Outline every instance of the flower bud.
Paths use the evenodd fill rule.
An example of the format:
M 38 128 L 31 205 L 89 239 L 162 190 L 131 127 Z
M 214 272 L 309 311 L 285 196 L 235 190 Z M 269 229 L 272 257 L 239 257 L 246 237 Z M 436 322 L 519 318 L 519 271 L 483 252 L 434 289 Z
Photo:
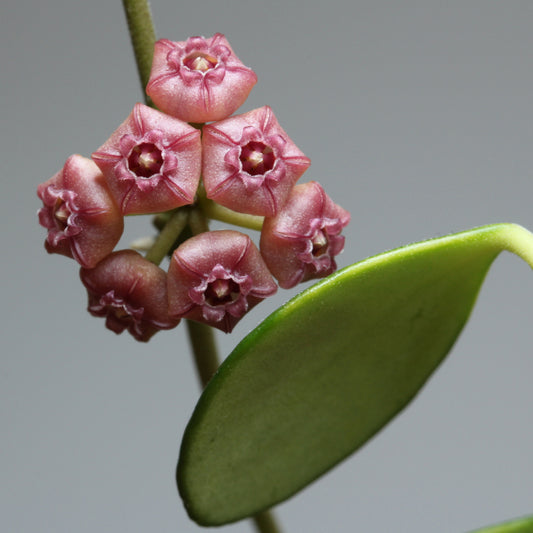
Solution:
M 248 236 L 232 230 L 222 230 L 203 233 L 187 240 L 175 250 L 169 267 L 168 278 L 169 312 L 172 316 L 182 317 L 202 322 L 229 333 L 244 314 L 263 299 L 275 293 L 277 287 L 258 250 Z
M 345 238 L 341 234 L 342 229 L 349 223 L 350 214 L 331 200 L 317 182 L 308 182 L 294 187 L 285 206 L 276 216 L 265 218 L 261 234 L 260 245 L 261 253 L 268 267 L 282 288 L 290 288 L 301 282 L 311 279 L 324 277 L 335 271 L 337 266 L 334 258 L 343 250 Z
M 217 32 L 212 38 L 193 37 L 183 42 L 174 42 L 164 39 L 156 42 L 150 78 L 146 91 L 157 107 L 164 112 L 187 122 L 202 123 L 226 118 L 239 108 L 246 99 L 257 80 L 256 74 L 242 63 L 234 53 L 225 37 Z
M 137 102 L 130 115 L 111 136 L 92 156 L 94 161 L 101 169 L 107 180 L 111 191 L 120 207 L 123 214 L 141 214 L 161 212 L 192 203 L 199 183 L 201 167 L 201 150 L 200 131 L 185 123 Z
M 57 253 L 73 258 L 86 268 L 91 268 L 113 251 L 123 232 L 123 218 L 109 191 L 103 175 L 93 161 L 78 155 L 72 155 L 67 160 L 62 170 L 44 183 L 38 186 L 37 193 L 43 204 L 38 214 L 40 224 L 48 230 L 45 247 L 49 253 Z
M 179 323 L 179 319 L 170 318 L 168 314 L 167 289 L 167 277 L 165 272 L 133 250 L 122 250 L 109 255 L 93 269 L 80 269 L 80 277 L 88 292 L 88 310 L 93 316 L 105 317 L 107 328 L 118 334 L 127 329 L 136 340 L 146 342 L 159 330 L 173 328 Z
M 203 178 L 207 196 L 221 205 L 236 211 L 253 215 L 272 216 L 283 206 L 293 186 L 310 164 L 310 160 L 299 150 L 280 126 L 269 106 L 264 107 L 205 126 L 203 134 Z

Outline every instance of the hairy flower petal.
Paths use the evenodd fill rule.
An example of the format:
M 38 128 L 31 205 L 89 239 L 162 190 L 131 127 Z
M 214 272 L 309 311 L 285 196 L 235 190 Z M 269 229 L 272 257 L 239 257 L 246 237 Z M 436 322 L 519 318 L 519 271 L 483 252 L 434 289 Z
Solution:
M 78 155 L 72 155 L 67 160 L 62 170 L 44 183 L 38 186 L 37 193 L 44 205 L 38 212 L 39 223 L 48 230 L 45 247 L 49 253 L 57 253 L 73 258 L 85 267 L 91 268 L 113 251 L 123 232 L 123 218 L 109 191 L 104 177 L 97 166 L 91 160 Z
M 345 237 L 341 235 L 342 229 L 349 223 L 350 217 L 348 212 L 333 202 L 316 181 L 294 186 L 285 207 L 275 217 L 266 217 L 261 231 L 260 249 L 267 266 L 283 288 L 290 288 L 301 282 L 311 279 L 325 277 L 336 270 L 335 256 L 343 250 Z
M 167 275 L 163 270 L 144 258 L 137 252 L 130 250 L 123 250 L 110 255 L 92 269 L 81 268 L 80 277 L 88 292 L 88 311 L 94 316 L 106 318 L 106 327 L 118 334 L 127 329 L 136 340 L 146 342 L 159 330 L 174 328 L 179 322 L 178 318 L 169 318 L 167 296 Z
M 171 316 L 182 317 L 205 323 L 229 333 L 243 315 L 263 299 L 275 293 L 277 287 L 259 252 L 249 237 L 239 232 L 228 230 L 222 230 L 203 233 L 187 240 L 175 250 L 169 267 L 168 278 L 169 312 Z
M 171 115 L 187 122 L 201 123 L 226 118 L 239 108 L 246 99 L 257 80 L 256 74 L 242 63 L 235 54 L 223 34 L 215 34 L 212 38 L 194 37 L 182 42 L 174 42 L 164 39 L 155 43 L 151 74 L 146 91 L 158 108 Z
M 200 131 L 182 121 L 164 114 L 138 102 L 130 115 L 101 147 L 91 156 L 106 177 L 111 191 L 124 214 L 140 214 L 161 212 L 192 203 L 199 183 L 201 167 L 201 150 Z
M 293 186 L 310 164 L 310 160 L 298 149 L 278 123 L 270 107 L 264 107 L 205 126 L 203 134 L 203 175 L 207 196 L 223 206 L 242 213 L 265 216 L 273 216 L 282 208 Z

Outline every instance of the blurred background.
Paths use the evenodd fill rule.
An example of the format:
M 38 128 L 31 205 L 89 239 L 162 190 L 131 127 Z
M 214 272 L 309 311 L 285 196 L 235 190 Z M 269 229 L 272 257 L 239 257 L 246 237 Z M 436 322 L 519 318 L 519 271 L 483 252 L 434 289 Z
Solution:
M 195 532 L 201 529 L 188 519 L 175 488 L 174 473 L 182 432 L 200 393 L 184 327 L 157 335 L 146 345 L 113 333 L 86 312 L 86 297 L 74 261 L 44 252 L 45 230 L 38 226 L 36 186 L 57 172 L 72 152 L 88 156 L 103 143 L 142 97 L 120 1 L 5 0 L 0 8 L 2 193 L 0 197 L 2 234 L 0 408 L 0 528 L 7 532 Z M 259 81 L 241 111 L 270 104 L 284 129 L 313 162 L 302 181 L 320 180 L 331 197 L 353 214 L 340 267 L 403 244 L 495 222 L 517 222 L 533 231 L 533 3 L 525 1 L 417 2 L 283 0 L 197 0 L 193 2 L 153 0 L 152 8 L 158 36 L 181 41 L 192 35 L 226 34 L 240 59 L 258 73 Z M 410 406 L 364 448 L 276 510 L 285 532 L 461 532 L 533 511 L 532 343 L 533 273 L 520 259 L 504 252 L 491 268 L 469 323 L 449 357 Z M 229 336 L 218 334 L 223 358 L 258 323 L 297 291 L 283 291 L 254 309 Z M 128 218 L 123 247 L 135 238 L 153 234 L 149 217 Z M 221 528 L 229 532 L 252 532 L 250 522 Z

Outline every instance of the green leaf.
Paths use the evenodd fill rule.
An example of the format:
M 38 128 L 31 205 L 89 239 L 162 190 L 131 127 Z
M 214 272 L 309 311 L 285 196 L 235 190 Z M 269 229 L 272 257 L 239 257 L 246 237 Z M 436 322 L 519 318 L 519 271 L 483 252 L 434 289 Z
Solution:
M 222 365 L 201 396 L 184 435 L 177 472 L 179 490 L 191 518 L 202 525 L 221 525 L 252 515 L 290 497 L 360 447 L 410 402 L 451 348 L 467 320 L 486 272 L 497 255 L 503 250 L 513 251 L 533 266 L 533 235 L 518 225 L 498 224 L 411 245 L 368 259 L 344 269 L 306 290 L 276 311 L 242 341 Z
M 526 517 L 516 519 L 499 524 L 486 527 L 470 532 L 473 533 L 533 533 L 533 515 Z

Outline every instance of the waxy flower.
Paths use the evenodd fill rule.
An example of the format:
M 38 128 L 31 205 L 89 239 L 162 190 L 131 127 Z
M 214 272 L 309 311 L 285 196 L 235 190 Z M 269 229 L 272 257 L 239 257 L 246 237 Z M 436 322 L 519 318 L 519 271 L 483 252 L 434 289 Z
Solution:
M 73 258 L 83 266 L 89 268 L 93 267 L 101 260 L 113 251 L 123 232 L 123 218 L 109 191 L 104 177 L 94 162 L 79 155 L 72 155 L 67 160 L 62 170 L 44 183 L 38 186 L 37 193 L 43 204 L 38 214 L 40 224 L 49 230 L 44 246 L 49 253 L 57 253 Z
M 133 250 L 124 250 L 111 254 L 93 269 L 80 269 L 80 277 L 88 292 L 88 311 L 94 316 L 106 318 L 106 327 L 118 334 L 127 329 L 136 340 L 147 342 L 158 330 L 174 328 L 180 320 L 168 316 L 167 277 L 165 272 Z
M 153 61 L 150 78 L 146 91 L 157 107 L 166 113 L 188 122 L 201 123 L 226 118 L 239 108 L 246 99 L 257 80 L 256 74 L 239 60 L 222 34 L 217 33 L 212 38 L 193 37 L 183 42 L 174 42 L 164 39 L 155 42 Z
M 207 196 L 223 206 L 242 213 L 265 216 L 274 216 L 284 204 L 293 186 L 310 164 L 310 160 L 299 150 L 280 126 L 270 107 L 267 106 L 205 126 L 203 134 L 203 177 Z
M 246 312 L 262 300 L 276 292 L 277 286 L 256 247 L 248 236 L 232 230 L 223 230 L 203 233 L 187 240 L 174 251 L 168 274 L 169 313 L 179 318 L 183 317 L 205 323 L 228 333 Z
M 350 214 L 331 200 L 316 181 L 295 186 L 284 208 L 274 217 L 265 218 L 261 234 L 260 247 L 264 260 L 282 288 L 290 288 L 303 281 L 327 276 L 336 270 L 337 266 L 334 258 L 344 249 L 344 238 L 341 234 L 342 229 L 349 223 Z
M 124 214 L 140 214 L 161 212 L 192 203 L 199 183 L 201 167 L 201 150 L 200 131 L 182 121 L 171 117 L 138 102 L 130 115 L 101 147 L 92 155 L 93 159 L 105 175 L 111 191 Z

